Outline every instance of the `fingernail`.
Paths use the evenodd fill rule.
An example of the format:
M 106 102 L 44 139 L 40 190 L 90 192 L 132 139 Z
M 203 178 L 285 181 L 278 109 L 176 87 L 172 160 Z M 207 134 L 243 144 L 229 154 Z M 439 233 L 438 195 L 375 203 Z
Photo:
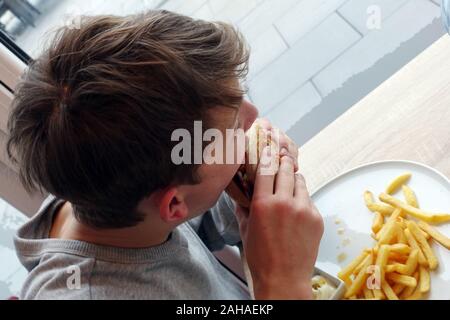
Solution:
M 280 152 L 280 156 L 284 156 L 289 154 L 289 152 L 287 148 L 283 147 Z

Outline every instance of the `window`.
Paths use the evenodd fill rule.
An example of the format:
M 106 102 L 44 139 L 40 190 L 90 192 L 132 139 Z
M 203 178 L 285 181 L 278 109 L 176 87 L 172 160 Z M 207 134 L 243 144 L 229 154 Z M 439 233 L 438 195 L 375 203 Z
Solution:
M 11 102 L 13 98 L 13 93 L 18 81 L 26 66 L 25 62 L 19 57 L 21 52 L 13 44 L 8 42 L 2 33 L 0 47 L 0 146 L 1 150 L 0 155 L 0 198 L 4 199 L 23 212 L 32 215 L 42 200 L 42 197 L 29 197 L 18 180 L 17 172 L 13 165 L 8 160 L 5 153 L 6 129 L 7 121 Z
M 80 15 L 115 14 L 119 15 L 132 14 L 147 9 L 152 9 L 156 8 L 167 1 L 164 0 L 112 0 L 114 1 L 100 0 L 85 1 L 79 0 L 0 0 L 0 28 L 6 33 L 26 52 L 32 57 L 36 57 L 41 51 L 47 37 L 54 30 L 58 27 L 71 24 L 76 22 L 76 17 Z

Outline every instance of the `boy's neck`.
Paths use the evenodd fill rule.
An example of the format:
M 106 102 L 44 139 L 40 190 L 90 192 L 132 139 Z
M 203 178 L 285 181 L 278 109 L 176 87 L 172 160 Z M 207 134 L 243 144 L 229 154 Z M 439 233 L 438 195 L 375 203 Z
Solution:
M 76 240 L 101 245 L 114 247 L 127 248 L 146 248 L 160 245 L 167 241 L 172 230 L 162 227 L 164 226 L 156 227 L 155 222 L 148 219 L 133 227 L 120 229 L 98 229 L 92 228 L 81 223 L 75 218 L 71 204 L 67 201 L 55 214 L 50 232 L 48 237 L 55 239 Z

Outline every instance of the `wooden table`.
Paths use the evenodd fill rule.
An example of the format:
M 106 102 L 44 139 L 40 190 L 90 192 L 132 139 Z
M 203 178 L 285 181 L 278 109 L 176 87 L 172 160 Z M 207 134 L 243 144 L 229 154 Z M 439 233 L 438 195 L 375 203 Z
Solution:
M 440 39 L 394 75 L 300 148 L 301 156 L 300 162 L 301 170 L 307 181 L 309 189 L 312 192 L 335 176 L 362 164 L 383 160 L 409 160 L 424 163 L 440 171 L 450 178 L 450 37 L 446 35 Z
M 450 178 L 450 37 L 446 35 L 440 39 L 394 75 L 300 148 L 300 171 L 305 177 L 311 194 L 332 178 L 357 166 L 380 160 L 409 160 L 424 163 L 440 171 Z M 249 279 L 249 273 L 244 260 L 244 268 Z

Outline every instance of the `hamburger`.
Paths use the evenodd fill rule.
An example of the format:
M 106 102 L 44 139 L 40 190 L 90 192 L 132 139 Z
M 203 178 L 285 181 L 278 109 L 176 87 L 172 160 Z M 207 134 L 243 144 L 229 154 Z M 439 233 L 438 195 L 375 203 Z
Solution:
M 278 136 L 278 130 L 269 128 L 263 120 L 257 120 L 247 132 L 246 137 L 245 163 L 241 166 L 229 185 L 225 190 L 232 199 L 240 206 L 249 209 L 253 193 L 253 187 L 255 182 L 257 170 L 260 163 L 262 153 L 265 147 L 269 146 L 271 151 L 276 155 L 271 159 L 278 159 L 273 163 L 261 164 L 261 170 L 270 170 L 274 175 L 278 170 L 280 158 L 280 142 L 283 138 L 286 140 L 286 147 L 290 152 L 293 151 L 295 159 L 297 156 L 297 146 L 288 137 L 281 133 Z M 279 137 L 283 135 L 281 139 Z

